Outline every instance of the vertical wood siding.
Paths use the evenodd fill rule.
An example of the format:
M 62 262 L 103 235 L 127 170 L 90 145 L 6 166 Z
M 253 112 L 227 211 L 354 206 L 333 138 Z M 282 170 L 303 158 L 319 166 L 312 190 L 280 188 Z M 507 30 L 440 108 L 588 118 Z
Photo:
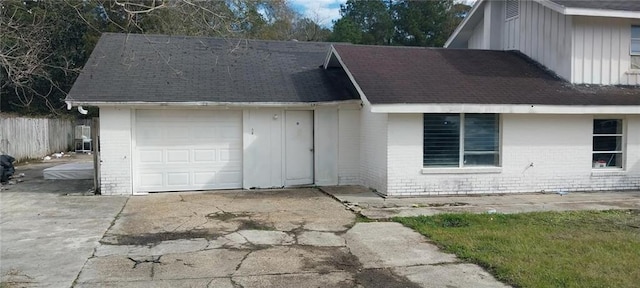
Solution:
M 505 21 L 505 34 L 503 40 L 503 46 L 507 50 L 517 49 L 555 72 L 561 77 L 567 80 L 571 79 L 571 51 L 572 46 L 571 42 L 572 28 L 571 16 L 566 16 L 552 10 L 532 1 L 522 1 L 520 4 L 520 16 Z
M 73 143 L 74 123 L 72 120 L 64 119 L 32 118 L 0 116 L 0 153 L 10 155 L 19 160 L 31 158 L 40 158 L 44 156 L 55 152 L 68 151 L 71 147 Z
M 623 85 L 640 85 L 640 71 L 631 71 L 630 66 L 630 39 L 631 25 L 638 25 L 640 22 L 629 19 L 597 17 L 574 16 L 573 44 L 573 59 L 572 64 L 573 76 L 571 81 L 578 84 Z

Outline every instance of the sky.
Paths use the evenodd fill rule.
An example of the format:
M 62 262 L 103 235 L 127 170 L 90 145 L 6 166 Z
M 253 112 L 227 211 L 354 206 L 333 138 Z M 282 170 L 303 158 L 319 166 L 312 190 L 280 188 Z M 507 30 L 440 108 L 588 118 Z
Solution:
M 340 4 L 344 4 L 347 0 L 289 0 L 293 8 L 306 17 L 311 19 L 328 28 L 332 28 L 332 21 L 336 20 L 341 17 L 339 13 L 340 9 Z M 463 2 L 472 5 L 475 0 L 459 0 L 456 2 Z
M 332 27 L 332 21 L 337 20 L 340 16 L 339 12 L 340 8 L 340 4 L 344 4 L 347 0 L 290 0 L 292 7 L 306 17 L 311 19 L 317 22 L 326 27 Z

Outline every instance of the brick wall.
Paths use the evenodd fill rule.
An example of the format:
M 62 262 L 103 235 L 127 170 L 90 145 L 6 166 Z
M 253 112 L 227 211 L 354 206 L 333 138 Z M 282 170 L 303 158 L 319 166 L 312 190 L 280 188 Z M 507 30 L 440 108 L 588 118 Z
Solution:
M 360 110 L 352 109 L 354 110 L 340 109 L 338 112 L 338 163 L 338 185 L 355 185 L 360 184 Z
M 100 137 L 101 193 L 104 195 L 132 195 L 131 150 L 131 110 L 122 108 L 112 108 L 102 107 L 100 110 Z
M 485 171 L 477 170 L 466 173 L 449 173 L 425 174 L 422 170 L 422 114 L 389 114 L 388 139 L 388 168 L 389 178 L 387 193 L 394 196 L 452 194 L 535 192 L 545 191 L 554 192 L 559 190 L 576 191 L 590 191 L 640 189 L 640 116 L 625 116 L 626 129 L 625 172 L 608 172 L 592 169 L 592 129 L 593 115 L 536 115 L 508 114 L 502 115 L 502 166 L 498 171 L 492 170 Z
M 363 108 L 361 109 L 360 118 L 361 131 L 360 136 L 360 174 L 361 184 L 376 190 L 381 193 L 386 193 L 387 187 L 387 114 L 381 113 L 370 113 L 370 104 L 363 100 Z

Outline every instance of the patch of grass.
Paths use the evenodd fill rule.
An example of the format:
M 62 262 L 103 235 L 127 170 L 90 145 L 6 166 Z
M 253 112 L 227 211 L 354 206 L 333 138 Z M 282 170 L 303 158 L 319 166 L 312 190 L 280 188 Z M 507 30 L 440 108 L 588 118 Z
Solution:
M 500 280 L 518 287 L 638 287 L 640 280 L 640 213 L 636 210 L 628 211 L 587 211 L 565 212 L 543 212 L 506 215 L 502 214 L 445 214 L 433 216 L 407 217 L 400 217 L 392 219 L 427 236 L 444 249 L 455 254 L 459 257 L 487 268 Z
M 357 212 L 355 222 L 358 223 L 362 223 L 377 222 L 379 222 L 374 219 L 371 219 Z

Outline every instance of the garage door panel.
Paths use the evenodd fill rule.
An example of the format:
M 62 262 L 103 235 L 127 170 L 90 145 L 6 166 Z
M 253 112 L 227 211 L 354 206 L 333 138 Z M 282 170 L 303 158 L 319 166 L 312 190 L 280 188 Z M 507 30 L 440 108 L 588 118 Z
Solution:
M 216 161 L 217 157 L 216 158 L 217 150 L 215 149 L 195 149 L 193 150 L 194 154 L 194 162 L 199 163 L 208 162 L 212 162 Z
M 170 186 L 189 186 L 190 184 L 190 173 L 184 172 L 168 172 L 166 178 L 167 176 L 167 185 Z
M 146 187 L 162 187 L 164 183 L 163 182 L 163 177 L 164 179 L 163 173 L 141 173 L 140 176 L 141 180 L 140 181 L 140 185 Z
M 158 149 L 150 150 L 145 149 L 138 152 L 138 159 L 141 164 L 163 164 L 164 162 L 164 152 L 162 149 Z
M 216 173 L 214 172 L 195 172 L 194 175 L 194 184 L 199 186 L 206 187 L 210 185 L 215 185 L 216 183 L 216 178 L 215 180 Z
M 212 189 L 241 188 L 242 182 L 242 136 L 241 111 L 201 111 L 179 110 L 136 110 L 136 145 L 134 154 L 136 166 L 136 192 L 173 191 Z
M 188 164 L 190 161 L 190 150 L 186 149 L 182 150 L 170 149 L 172 150 L 167 150 L 167 164 Z

